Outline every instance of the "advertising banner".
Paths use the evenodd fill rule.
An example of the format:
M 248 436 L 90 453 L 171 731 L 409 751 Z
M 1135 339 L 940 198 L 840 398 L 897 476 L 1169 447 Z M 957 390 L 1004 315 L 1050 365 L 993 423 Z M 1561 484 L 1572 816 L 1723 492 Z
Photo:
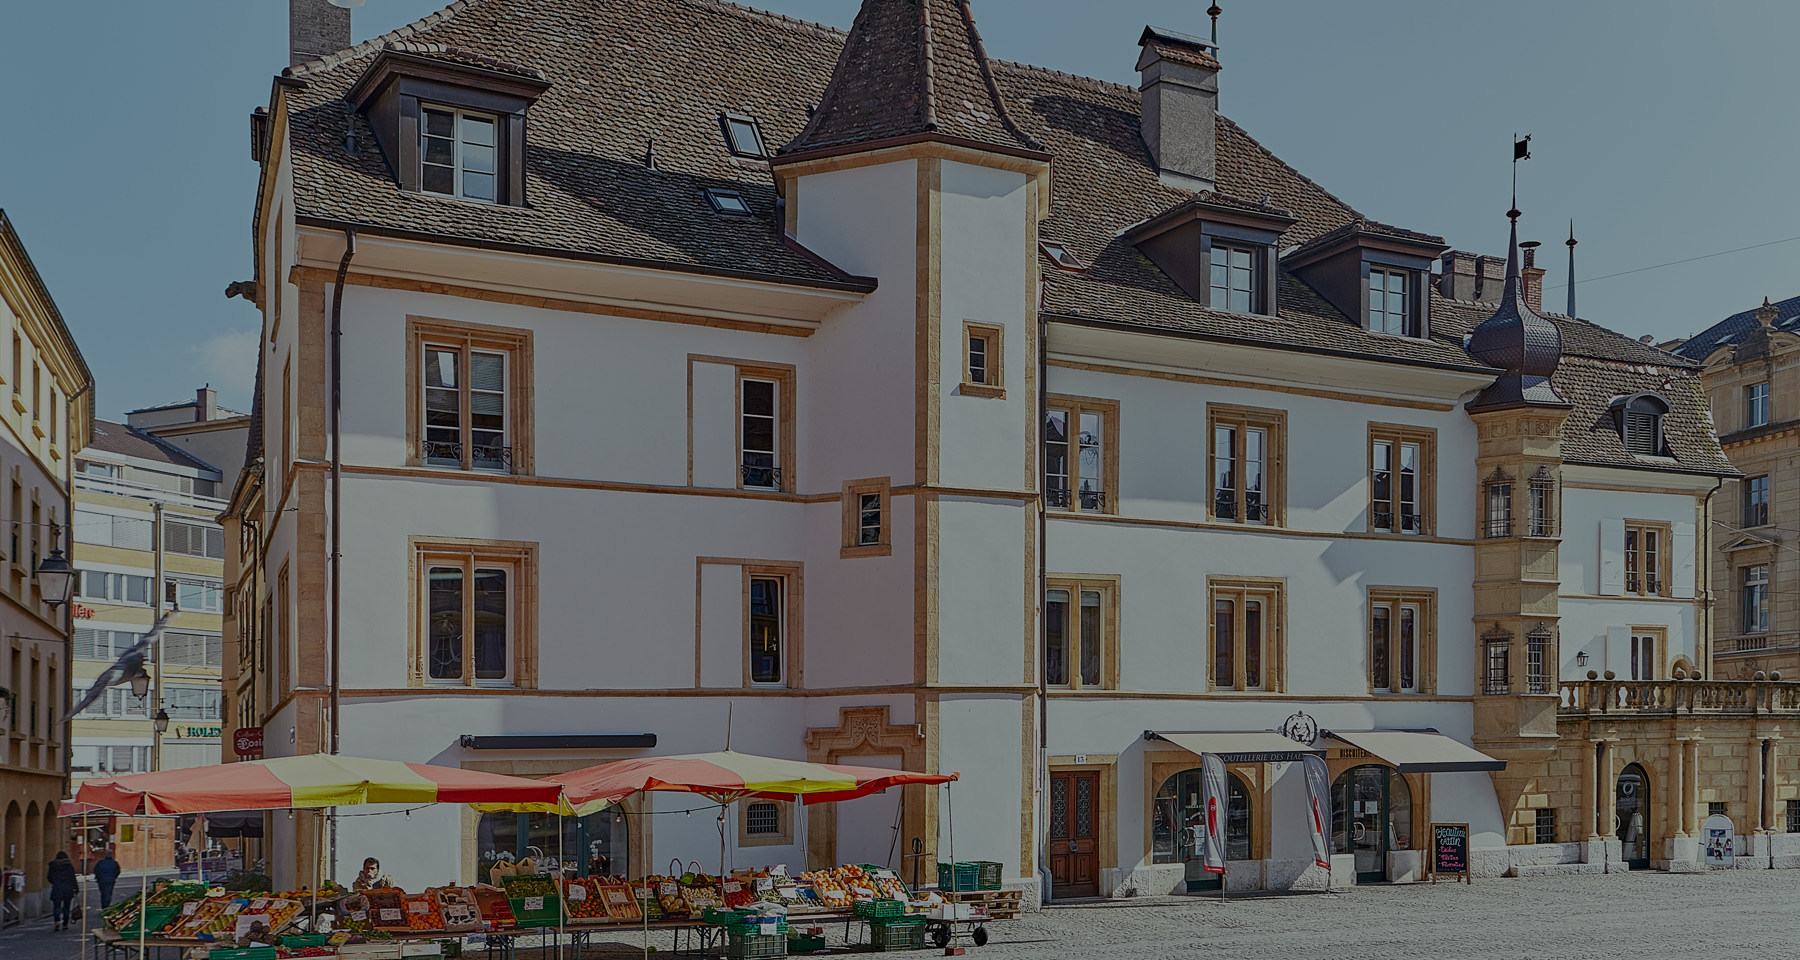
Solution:
M 1207 753 L 1202 755 L 1202 800 L 1204 807 L 1203 831 L 1205 835 L 1203 869 L 1207 872 L 1221 875 L 1225 873 L 1225 838 L 1228 791 L 1227 775 L 1223 759 L 1215 754 Z
M 1330 866 L 1329 853 L 1326 836 L 1326 825 L 1329 808 L 1329 774 L 1324 758 L 1314 754 L 1307 754 L 1303 760 L 1308 802 L 1308 824 L 1313 854 L 1317 865 L 1328 870 Z

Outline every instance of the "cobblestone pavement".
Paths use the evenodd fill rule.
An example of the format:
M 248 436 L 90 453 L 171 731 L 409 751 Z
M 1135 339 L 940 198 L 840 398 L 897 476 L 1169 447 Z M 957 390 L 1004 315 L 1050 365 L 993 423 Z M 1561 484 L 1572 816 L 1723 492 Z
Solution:
M 1102 957 L 1119 960 L 1169 960 L 1207 957 L 1357 960 L 1364 958 L 1526 958 L 1530 960 L 1624 958 L 1635 960 L 1696 957 L 1711 960 L 1789 955 L 1800 939 L 1800 870 L 1792 871 L 1721 871 L 1700 875 L 1636 874 L 1480 881 L 1475 884 L 1366 886 L 1331 894 L 1164 898 L 1058 906 L 1019 920 L 989 925 L 990 943 L 967 951 L 974 960 Z M 75 933 L 51 934 L 47 920 L 0 931 L 0 960 L 79 960 Z M 621 932 L 598 933 L 580 960 L 618 960 L 642 956 L 642 941 Z M 530 950 L 521 945 L 517 957 L 555 960 L 555 949 Z M 651 940 L 663 959 L 674 946 L 665 935 Z M 486 954 L 477 947 L 464 952 L 467 959 L 482 960 Z M 834 944 L 844 928 L 838 923 L 827 930 Z M 565 946 L 564 960 L 576 958 Z

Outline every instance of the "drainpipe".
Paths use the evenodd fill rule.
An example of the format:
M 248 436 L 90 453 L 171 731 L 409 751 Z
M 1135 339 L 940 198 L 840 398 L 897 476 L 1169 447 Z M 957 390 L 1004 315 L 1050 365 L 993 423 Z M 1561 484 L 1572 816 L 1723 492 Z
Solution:
M 342 335 L 341 312 L 346 276 L 356 249 L 356 231 L 348 227 L 344 230 L 346 246 L 337 271 L 333 290 L 330 355 L 331 398 L 329 407 L 331 496 L 330 553 L 330 619 L 329 754 L 339 753 L 340 727 L 341 550 L 341 377 Z M 337 838 L 336 810 L 334 806 L 330 813 L 330 830 L 328 867 L 331 876 L 335 877 Z
M 163 526 L 163 502 L 152 501 L 153 514 L 152 543 L 154 577 L 152 598 L 153 606 L 153 623 L 160 623 L 165 610 L 166 592 Z M 151 771 L 162 771 L 162 750 L 163 732 L 155 728 L 155 714 L 164 710 L 163 671 L 164 643 L 163 632 L 158 631 L 154 648 L 152 711 L 152 739 Z
M 65 435 L 70 449 L 64 463 L 65 502 L 64 507 L 65 528 L 69 537 L 68 556 L 72 559 L 76 553 L 73 526 L 74 461 L 76 450 L 74 443 L 76 401 L 93 390 L 94 385 L 92 381 L 65 401 Z M 73 625 L 74 591 L 72 587 L 67 601 L 62 606 L 64 633 L 62 667 L 67 681 L 63 702 L 64 713 L 73 702 Z M 73 738 L 72 716 L 63 722 L 62 742 L 64 795 L 72 795 L 72 760 Z
M 1048 863 L 1048 784 L 1047 679 L 1040 659 L 1037 674 L 1039 712 L 1038 769 L 1035 822 L 1039 832 L 1037 874 L 1040 885 L 1040 901 L 1047 904 L 1052 898 L 1051 874 Z M 1037 600 L 1034 605 L 1041 630 L 1041 608 L 1047 585 L 1047 507 L 1043 485 L 1043 467 L 1042 422 L 1047 403 L 1047 324 L 1041 311 L 1038 316 L 1038 350 L 1035 360 L 1038 370 L 1038 390 L 1037 401 L 1040 462 L 1036 477 L 1040 492 L 1038 500 Z
M 1711 678 L 1713 671 L 1712 659 L 1714 638 L 1715 604 L 1712 588 L 1712 572 L 1710 551 L 1711 527 L 1713 520 L 1713 497 L 1723 486 L 1724 478 L 1720 477 L 1715 486 L 1704 498 L 1697 557 L 1695 561 L 1698 576 L 1704 588 L 1699 640 L 1703 647 L 1704 676 Z

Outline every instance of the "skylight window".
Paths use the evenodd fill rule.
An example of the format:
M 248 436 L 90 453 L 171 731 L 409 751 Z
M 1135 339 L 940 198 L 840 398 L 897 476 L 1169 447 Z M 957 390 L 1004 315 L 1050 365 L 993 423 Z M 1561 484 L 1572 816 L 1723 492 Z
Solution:
M 726 113 L 722 115 L 721 121 L 726 138 L 728 148 L 734 155 L 760 159 L 766 158 L 768 154 L 764 146 L 758 123 L 754 118 L 742 115 Z
M 734 190 L 708 189 L 704 191 L 709 203 L 715 212 L 728 215 L 747 216 L 752 215 L 752 210 L 742 194 Z
M 1061 269 L 1075 271 L 1086 270 L 1085 265 L 1063 245 L 1054 243 L 1042 242 L 1040 246 L 1044 253 Z

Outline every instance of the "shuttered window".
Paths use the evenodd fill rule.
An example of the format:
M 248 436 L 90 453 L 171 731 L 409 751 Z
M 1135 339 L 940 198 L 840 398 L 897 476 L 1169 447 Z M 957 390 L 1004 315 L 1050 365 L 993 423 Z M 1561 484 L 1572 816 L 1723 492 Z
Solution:
M 152 531 L 153 521 L 145 517 L 111 515 L 78 509 L 73 516 L 72 535 L 75 542 L 145 551 L 152 549 Z
M 224 555 L 221 528 L 167 519 L 164 524 L 165 548 L 167 552 L 188 556 L 222 560 Z

